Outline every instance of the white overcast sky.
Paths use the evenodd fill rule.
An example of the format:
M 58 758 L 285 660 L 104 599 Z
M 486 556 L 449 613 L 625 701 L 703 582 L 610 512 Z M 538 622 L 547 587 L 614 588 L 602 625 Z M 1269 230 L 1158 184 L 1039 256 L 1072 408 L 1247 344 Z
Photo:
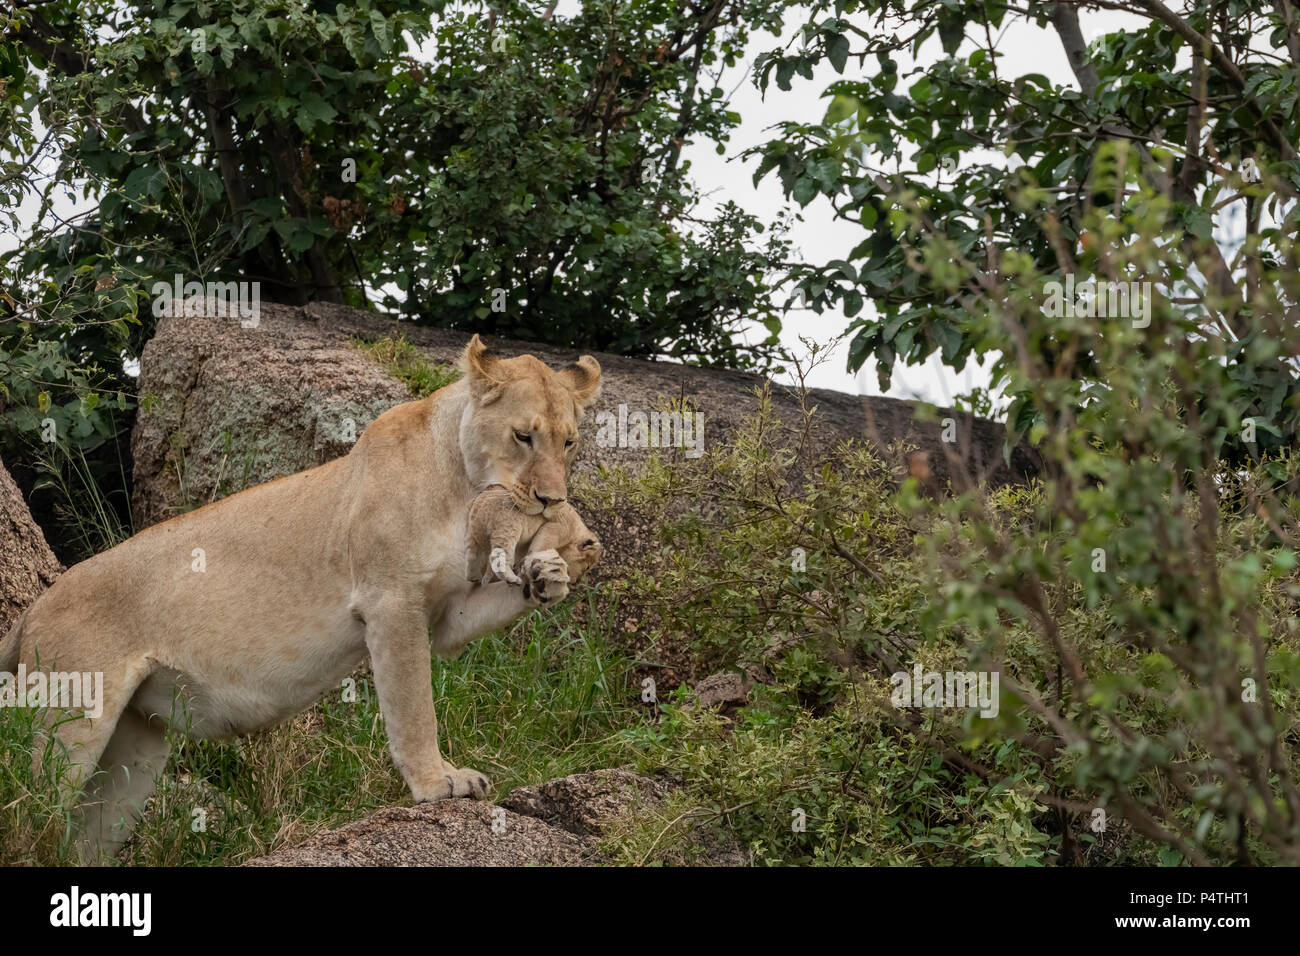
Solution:
M 789 93 L 771 85 L 764 98 L 747 78 L 736 91 L 731 102 L 743 119 L 724 156 L 717 155 L 713 143 L 696 143 L 687 152 L 696 182 L 717 201 L 730 199 L 766 221 L 771 221 L 786 204 L 775 174 L 753 186 L 757 158 L 744 161 L 739 158 L 745 150 L 773 138 L 772 124 L 787 121 L 811 122 L 821 118 L 828 102 L 821 94 L 839 76 L 824 62 L 810 80 L 795 76 Z M 995 44 L 1005 58 L 999 60 L 999 72 L 1006 77 L 1039 72 L 1054 83 L 1077 86 L 1056 33 L 1009 18 Z M 861 227 L 835 219 L 827 200 L 819 197 L 802 210 L 789 235 L 796 248 L 795 257 L 816 264 L 843 257 L 865 237 Z M 990 383 L 985 370 L 973 364 L 960 373 L 943 367 L 933 355 L 929 365 L 909 368 L 897 362 L 888 396 L 917 398 L 943 405 L 950 404 L 953 396 Z M 797 354 L 803 353 L 800 337 L 828 344 L 848 328 L 849 321 L 841 312 L 802 310 L 788 313 L 781 342 Z M 873 359 L 855 376 L 845 370 L 845 340 L 831 359 L 813 372 L 812 385 L 867 395 L 880 394 Z M 758 53 L 795 38 L 804 21 L 793 10 L 786 16 L 787 32 L 780 40 L 767 33 L 754 38 L 745 61 L 720 86 L 729 92 Z M 1109 12 L 1080 16 L 1086 38 L 1143 21 L 1126 14 Z M 921 50 L 918 62 L 932 62 L 942 53 L 937 39 Z M 843 76 L 852 78 L 857 62 L 851 58 Z M 912 65 L 900 57 L 900 68 L 904 73 Z M 960 52 L 969 52 L 975 44 L 969 43 Z M 760 329 L 755 338 L 766 337 L 766 331 Z M 985 160 L 998 161 L 1000 153 Z M 910 87 L 911 79 L 899 84 Z

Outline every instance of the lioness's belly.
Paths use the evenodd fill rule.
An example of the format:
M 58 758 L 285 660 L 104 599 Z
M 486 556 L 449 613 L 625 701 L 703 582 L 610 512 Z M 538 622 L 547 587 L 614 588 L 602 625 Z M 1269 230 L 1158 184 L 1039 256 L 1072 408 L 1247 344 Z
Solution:
M 144 715 L 158 715 L 174 729 L 199 737 L 218 738 L 255 731 L 275 724 L 307 708 L 328 693 L 340 691 L 343 679 L 365 658 L 364 627 L 343 605 L 300 624 L 296 631 L 262 632 L 231 634 L 226 642 L 214 642 L 222 648 L 209 653 L 187 641 L 179 644 L 187 651 L 161 665 L 141 686 L 132 699 L 132 707 Z

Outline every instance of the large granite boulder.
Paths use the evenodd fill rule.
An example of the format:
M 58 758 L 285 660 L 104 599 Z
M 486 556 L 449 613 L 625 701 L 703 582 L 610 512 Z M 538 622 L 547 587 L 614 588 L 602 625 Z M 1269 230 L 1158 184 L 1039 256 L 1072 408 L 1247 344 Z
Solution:
M 4 466 L 0 462 L 0 637 L 4 636 L 23 611 L 51 584 L 63 569 L 49 548 L 40 528 L 33 519 L 20 490 Z
M 452 365 L 470 337 L 461 332 L 417 328 L 346 307 L 316 303 L 301 308 L 264 304 L 256 327 L 244 327 L 238 320 L 211 316 L 165 316 L 144 351 L 139 387 L 141 405 L 132 439 L 134 463 L 133 509 L 137 530 L 243 488 L 322 463 L 346 452 L 368 423 L 393 404 L 412 399 L 404 387 L 351 343 L 402 334 L 436 363 Z M 763 382 L 757 375 L 596 354 L 603 370 L 603 392 L 586 419 L 587 436 L 575 468 L 579 484 L 603 467 L 636 466 L 647 459 L 649 449 L 601 446 L 594 439 L 599 415 L 656 411 L 684 399 L 703 415 L 705 444 L 726 441 L 741 421 L 759 407 L 755 391 Z M 928 481 L 941 482 L 948 476 L 947 459 L 955 451 L 967 471 L 996 482 L 1019 479 L 1030 467 L 1029 457 L 1017 450 L 1008 469 L 1002 460 L 1003 426 L 958 412 L 941 409 L 937 419 L 953 418 L 957 443 L 943 443 L 940 424 L 915 421 L 916 403 L 816 389 L 810 395 L 817 408 L 812 451 L 828 450 L 844 438 L 869 438 L 882 447 L 902 438 L 921 452 L 908 470 Z M 486 340 L 490 346 L 508 356 L 528 352 L 556 366 L 573 361 L 576 351 L 509 340 Z M 591 514 L 588 522 L 607 539 L 607 565 L 618 566 L 621 552 L 608 515 Z M 793 390 L 777 387 L 772 398 L 776 415 L 796 422 L 800 406 Z

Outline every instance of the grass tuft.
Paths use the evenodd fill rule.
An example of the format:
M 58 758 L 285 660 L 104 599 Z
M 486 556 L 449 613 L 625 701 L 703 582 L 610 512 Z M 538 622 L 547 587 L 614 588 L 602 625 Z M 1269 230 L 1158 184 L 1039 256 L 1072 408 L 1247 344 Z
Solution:
M 405 339 L 404 335 L 384 336 L 371 342 L 356 337 L 349 340 L 349 346 L 366 355 L 404 385 L 414 397 L 423 398 L 458 379 L 461 374 L 454 367 L 431 362 L 420 349 Z

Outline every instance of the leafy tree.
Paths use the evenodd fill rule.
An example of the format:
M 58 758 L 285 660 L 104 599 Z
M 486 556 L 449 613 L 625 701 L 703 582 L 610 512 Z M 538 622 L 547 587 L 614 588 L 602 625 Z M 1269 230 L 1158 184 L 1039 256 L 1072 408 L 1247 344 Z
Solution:
M 29 71 L 28 88 L 83 103 L 61 168 L 64 183 L 83 177 L 94 185 L 100 207 L 85 227 L 52 229 L 47 241 L 23 248 L 22 269 L 38 275 L 71 256 L 100 276 L 136 283 L 173 276 L 258 281 L 267 300 L 373 302 L 414 320 L 636 354 L 671 354 L 730 365 L 751 361 L 731 340 L 743 318 L 770 316 L 766 253 L 748 251 L 765 227 L 732 205 L 707 222 L 693 216 L 696 197 L 679 159 L 682 143 L 697 135 L 723 141 L 738 119 L 707 74 L 734 61 L 761 10 L 723 2 L 681 8 L 668 3 L 590 4 L 570 20 L 515 4 L 496 9 L 478 3 L 454 10 L 439 0 L 364 0 L 356 5 L 286 0 L 178 0 L 159 3 L 46 4 L 15 27 L 20 61 L 51 71 L 47 87 Z M 427 62 L 416 58 L 422 42 L 437 49 Z
M 761 2 L 588 4 L 568 19 L 521 3 L 448 5 L 442 0 L 363 0 L 356 4 L 283 0 L 163 0 L 129 3 L 21 2 L 0 17 L 6 40 L 0 58 L 0 220 L 13 237 L 0 248 L 0 380 L 4 385 L 3 440 L 9 456 L 30 460 L 37 426 L 51 416 L 69 453 L 94 450 L 129 424 L 131 382 L 122 361 L 138 357 L 154 326 L 152 286 L 174 280 L 260 282 L 261 300 L 292 303 L 322 300 L 381 308 L 404 319 L 571 346 L 735 366 L 767 362 L 771 347 L 740 348 L 735 332 L 754 319 L 777 322 L 767 272 L 785 251 L 784 239 L 732 204 L 705 218 L 680 150 L 694 137 L 722 143 L 739 120 L 712 76 L 735 62 L 752 28 L 771 21 Z M 68 220 L 59 215 L 71 198 L 80 210 Z M 19 216 L 23 200 L 39 210 Z
M 1264 445 L 1293 441 L 1300 426 L 1295 369 L 1297 316 L 1294 248 L 1282 241 L 1294 233 L 1300 180 L 1295 74 L 1300 61 L 1300 15 L 1292 3 L 1260 4 L 1239 0 L 1033 2 L 1020 6 L 998 2 L 905 3 L 895 0 L 819 0 L 795 45 L 763 56 L 756 70 L 760 86 L 784 89 L 824 61 L 844 76 L 825 89 L 829 103 L 822 121 L 782 123 L 779 137 L 762 146 L 758 176 L 777 175 L 787 196 L 805 206 L 821 195 L 832 203 L 836 216 L 859 224 L 868 234 L 842 258 L 796 271 L 800 287 L 814 307 L 840 306 L 853 319 L 848 364 L 854 370 L 875 355 L 882 386 L 887 386 L 896 359 L 917 365 L 933 354 L 958 369 L 970 358 L 1000 351 L 994 382 L 1010 385 L 1013 348 L 1006 329 L 985 337 L 968 298 L 974 287 L 953 288 L 938 274 L 916 269 L 916 235 L 906 233 L 904 207 L 922 210 L 921 230 L 948 238 L 962 255 L 987 266 L 984 281 L 994 281 L 1004 252 L 1022 252 L 1052 281 L 1096 275 L 1101 248 L 1122 246 L 1136 237 L 1133 205 L 1159 195 L 1164 271 L 1109 279 L 1146 279 L 1198 320 L 1195 333 L 1223 339 L 1226 374 L 1246 388 L 1249 411 L 1276 430 Z M 1069 64 L 1076 85 L 1059 87 L 1039 73 L 1011 77 L 1000 70 L 999 36 L 1013 24 L 1039 26 Z M 1126 10 L 1142 22 L 1085 43 L 1079 15 Z M 1044 420 L 1025 392 L 1011 391 L 1010 423 L 1019 431 Z M 1066 343 L 1051 337 L 1039 343 L 1044 359 L 1060 358 Z M 1231 242 L 1228 221 L 1244 212 L 1244 242 Z M 1079 372 L 1096 376 L 1084 342 Z M 876 304 L 876 315 L 862 313 L 867 299 Z

